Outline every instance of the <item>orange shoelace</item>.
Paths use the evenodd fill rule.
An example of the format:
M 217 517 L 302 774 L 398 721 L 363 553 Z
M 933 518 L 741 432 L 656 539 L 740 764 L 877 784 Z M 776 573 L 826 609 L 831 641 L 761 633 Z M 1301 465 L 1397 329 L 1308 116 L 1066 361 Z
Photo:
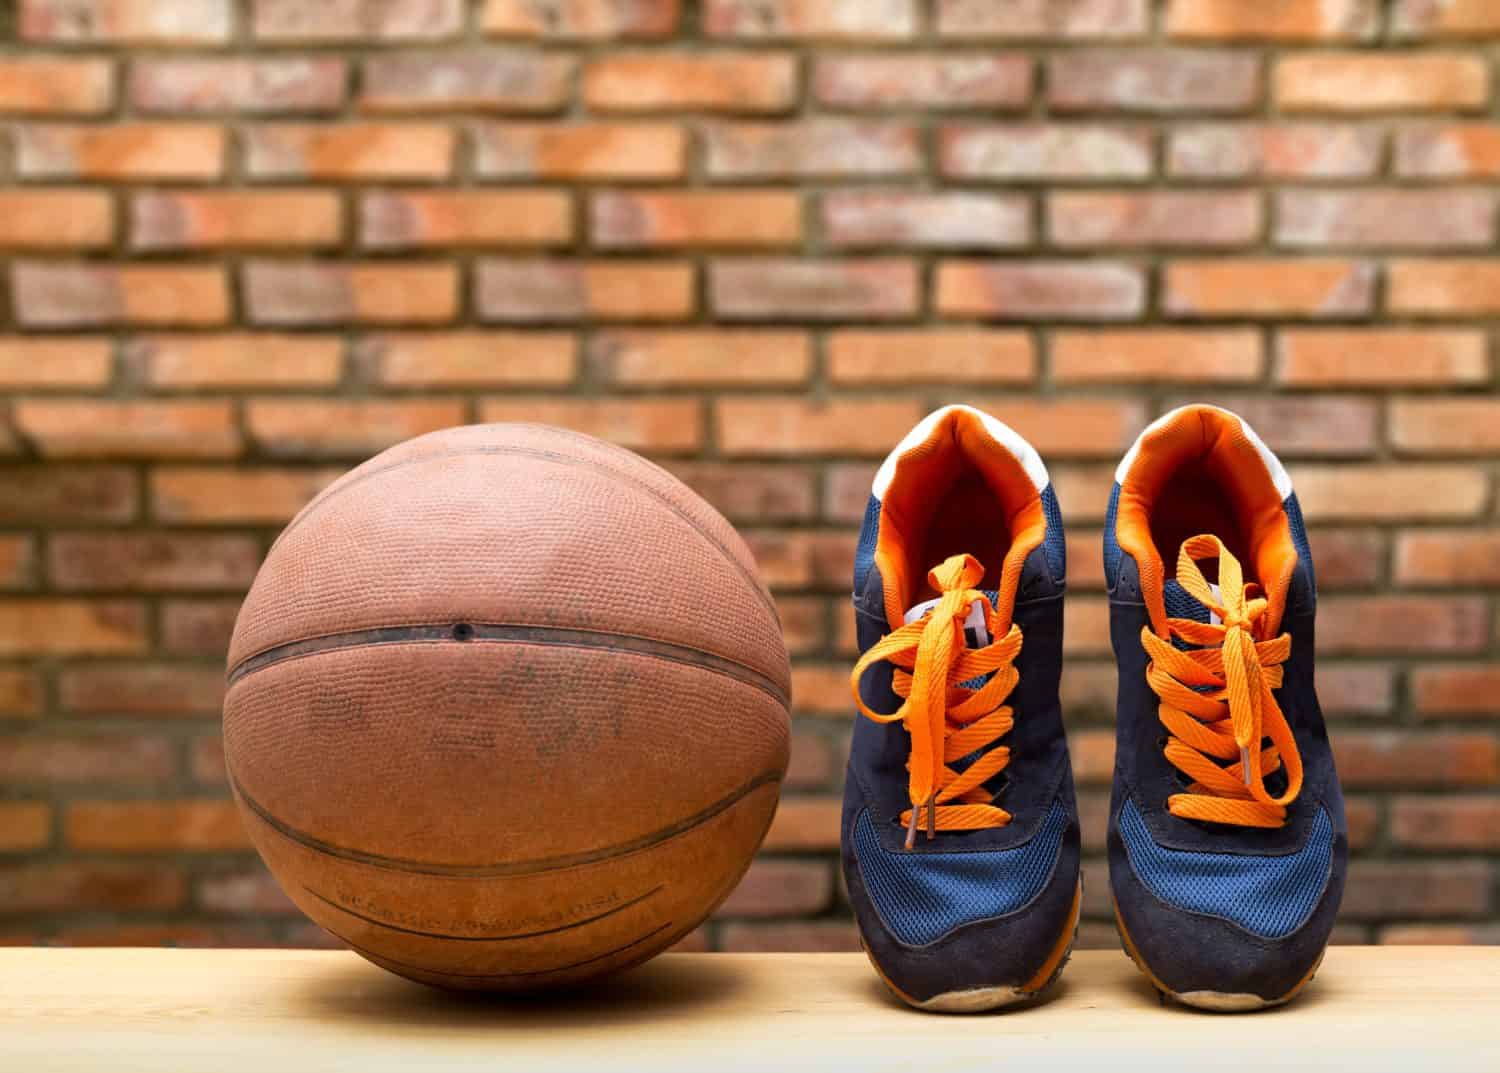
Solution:
M 898 628 L 869 649 L 856 664 L 850 679 L 856 705 L 863 715 L 879 723 L 902 722 L 910 735 L 909 794 L 913 807 L 900 815 L 907 828 L 906 847 L 911 848 L 925 811 L 928 839 L 938 830 L 965 830 L 1004 826 L 1012 816 L 991 802 L 994 796 L 981 785 L 1008 765 L 1009 747 L 991 748 L 960 773 L 947 766 L 993 743 L 1013 729 L 1013 708 L 1001 704 L 1020 679 L 1013 663 L 1023 644 L 1020 628 L 1012 624 L 1004 637 L 980 649 L 964 646 L 964 624 L 972 604 L 981 604 L 991 637 L 999 621 L 988 598 L 974 587 L 984 575 L 984 567 L 970 555 L 954 555 L 929 572 L 928 581 L 941 595 L 938 604 L 918 620 Z M 905 701 L 896 712 L 886 715 L 871 710 L 860 697 L 859 681 L 866 668 L 884 659 L 894 664 L 893 689 Z M 957 684 L 988 674 L 992 676 L 975 690 Z
M 1171 734 L 1164 750 L 1167 760 L 1193 780 L 1187 791 L 1169 797 L 1169 812 L 1183 818 L 1254 827 L 1279 827 L 1285 822 L 1285 809 L 1300 793 L 1303 771 L 1294 737 L 1273 693 L 1281 684 L 1292 641 L 1289 634 L 1262 639 L 1268 602 L 1255 585 L 1245 585 L 1241 565 L 1217 537 L 1201 534 L 1183 543 L 1177 565 L 1177 580 L 1188 593 L 1220 618 L 1217 624 L 1169 617 L 1167 638 L 1158 637 L 1148 626 L 1142 630 L 1142 641 L 1150 660 L 1146 679 L 1160 699 L 1159 718 Z M 1220 594 L 1216 596 L 1195 561 L 1217 555 Z M 1275 798 L 1265 788 L 1265 779 L 1285 762 L 1288 787 Z M 1170 642 L 1173 634 L 1195 648 L 1181 651 Z

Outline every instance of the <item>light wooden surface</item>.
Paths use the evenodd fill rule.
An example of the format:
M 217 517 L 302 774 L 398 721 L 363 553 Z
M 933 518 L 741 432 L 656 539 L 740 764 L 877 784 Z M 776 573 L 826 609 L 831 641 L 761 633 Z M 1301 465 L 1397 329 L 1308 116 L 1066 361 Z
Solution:
M 731 1070 L 940 1071 L 1168 1070 L 1256 1071 L 1500 1070 L 1500 948 L 1333 948 L 1304 996 L 1288 1008 L 1244 1016 L 1211 1015 L 1161 1005 L 1121 952 L 1092 951 L 1076 954 L 1051 1000 L 999 1014 L 959 1017 L 912 1012 L 889 1000 L 860 955 L 667 955 L 634 972 L 569 997 L 518 1001 L 449 995 L 398 979 L 349 954 L 323 951 L 261 951 L 0 949 L 0 1070 L 179 1071 L 289 1073 L 302 1070 L 401 1071 L 500 1069 L 513 1071 L 642 1069 L 718 1073 Z

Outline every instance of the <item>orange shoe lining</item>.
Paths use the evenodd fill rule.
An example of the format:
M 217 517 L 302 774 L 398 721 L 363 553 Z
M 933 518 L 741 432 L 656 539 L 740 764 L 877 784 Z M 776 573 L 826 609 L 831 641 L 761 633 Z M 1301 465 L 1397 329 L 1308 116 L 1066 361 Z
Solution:
M 1143 597 L 1157 635 L 1168 636 L 1163 598 L 1164 553 L 1174 561 L 1181 541 L 1199 532 L 1212 532 L 1237 550 L 1270 599 L 1267 628 L 1273 633 L 1278 629 L 1297 555 L 1279 492 L 1254 442 L 1236 417 L 1211 407 L 1187 408 L 1162 427 L 1146 435 L 1121 487 L 1115 534 L 1120 548 L 1138 563 Z M 1183 503 L 1193 503 L 1191 511 L 1180 508 Z M 1158 517 L 1176 512 L 1176 519 Z
M 892 629 L 902 626 L 907 609 L 933 595 L 926 582 L 927 572 L 953 554 L 968 553 L 981 561 L 986 572 L 978 587 L 999 590 L 1000 631 L 1010 625 L 1010 611 L 1025 559 L 1045 538 L 1045 519 L 1038 490 L 1020 462 L 1007 448 L 990 437 L 978 415 L 957 408 L 942 417 L 925 441 L 902 454 L 884 498 L 874 559 L 885 585 L 885 610 Z

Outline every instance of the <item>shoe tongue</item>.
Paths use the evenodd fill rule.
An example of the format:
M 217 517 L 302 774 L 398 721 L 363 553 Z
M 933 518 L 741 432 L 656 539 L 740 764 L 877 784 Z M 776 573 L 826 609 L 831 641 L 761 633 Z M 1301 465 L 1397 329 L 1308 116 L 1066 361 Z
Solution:
M 1165 581 L 1163 585 L 1163 601 L 1166 613 L 1170 617 L 1189 620 L 1207 624 L 1216 624 L 1220 622 L 1219 616 L 1189 593 L 1174 577 Z M 1220 590 L 1217 583 L 1210 583 L 1210 589 L 1217 600 L 1220 596 Z
M 985 619 L 985 610 L 977 600 L 970 607 L 964 623 L 964 630 L 966 647 L 973 649 L 985 647 L 991 642 Z M 904 621 L 908 624 L 916 622 L 940 603 L 941 596 L 918 603 L 905 612 Z M 992 608 L 996 605 L 997 594 L 989 591 L 983 591 Z

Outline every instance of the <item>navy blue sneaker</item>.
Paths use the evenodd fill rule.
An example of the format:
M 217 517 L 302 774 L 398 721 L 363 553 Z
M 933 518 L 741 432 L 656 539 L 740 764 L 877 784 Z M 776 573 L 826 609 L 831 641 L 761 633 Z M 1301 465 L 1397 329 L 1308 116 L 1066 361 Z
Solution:
M 866 718 L 856 720 L 846 779 L 842 825 L 842 864 L 865 949 L 882 979 L 899 998 L 918 1008 L 952 1013 L 992 1009 L 1033 997 L 1056 978 L 1070 951 L 1080 911 L 1079 827 L 1058 695 L 1062 653 L 1064 536 L 1055 494 L 1037 452 L 1006 425 L 969 407 L 949 406 L 925 418 L 891 453 L 876 476 L 856 555 L 853 598 L 861 658 L 853 673 L 854 700 Z
M 1212 406 L 1190 406 L 1169 413 L 1145 430 L 1119 466 L 1105 524 L 1104 556 L 1119 677 L 1116 760 L 1108 839 L 1111 884 L 1120 936 L 1127 952 L 1162 994 L 1199 1008 L 1246 1011 L 1287 1002 L 1310 980 L 1324 953 L 1344 887 L 1348 845 L 1343 801 L 1324 721 L 1314 691 L 1314 571 L 1298 502 L 1285 469 L 1240 417 Z

